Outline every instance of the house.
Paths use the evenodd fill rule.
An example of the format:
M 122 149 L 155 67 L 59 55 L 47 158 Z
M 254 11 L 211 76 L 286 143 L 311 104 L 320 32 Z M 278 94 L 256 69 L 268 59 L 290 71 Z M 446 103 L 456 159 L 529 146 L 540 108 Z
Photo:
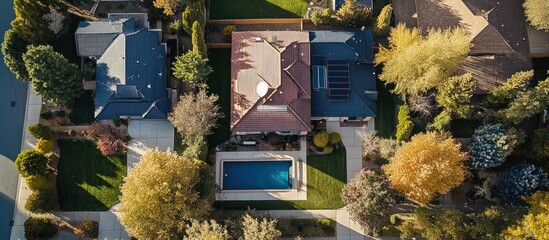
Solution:
M 96 61 L 96 81 L 95 118 L 99 120 L 124 118 L 139 119 L 166 119 L 171 104 L 166 87 L 166 46 L 161 41 L 161 31 L 157 29 L 149 29 L 148 22 L 146 14 L 109 14 L 107 19 L 102 19 L 98 21 L 81 21 L 75 35 L 78 56 L 87 57 Z
M 231 95 L 231 130 L 238 135 L 267 132 L 286 132 L 303 135 L 312 130 L 312 120 L 328 119 L 335 120 L 369 120 L 375 116 L 377 96 L 373 63 L 372 35 L 370 31 L 347 32 L 339 31 L 257 31 L 255 32 L 233 32 L 232 37 Z
M 532 66 L 530 56 L 529 43 L 525 20 L 520 1 L 467 0 L 415 0 L 415 7 L 417 15 L 417 26 L 425 33 L 434 28 L 444 29 L 454 27 L 464 27 L 468 32 L 473 44 L 470 54 L 457 70 L 457 74 L 470 73 L 477 82 L 476 94 L 484 94 L 493 88 L 501 84 L 515 72 L 530 70 Z

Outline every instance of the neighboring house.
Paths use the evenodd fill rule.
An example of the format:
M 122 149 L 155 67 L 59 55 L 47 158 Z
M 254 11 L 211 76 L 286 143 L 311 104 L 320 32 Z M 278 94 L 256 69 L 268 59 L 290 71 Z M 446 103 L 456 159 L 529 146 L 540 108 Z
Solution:
M 312 32 L 298 31 L 259 31 L 257 32 L 234 32 L 232 36 L 231 97 L 231 130 L 238 135 L 266 132 L 289 132 L 303 135 L 312 130 L 312 120 L 328 119 L 335 120 L 349 120 L 368 121 L 375 116 L 377 94 L 373 64 L 373 48 L 371 31 L 346 32 L 338 31 L 316 31 Z
M 470 73 L 477 82 L 476 94 L 484 94 L 493 88 L 501 84 L 514 73 L 532 69 L 528 37 L 521 1 L 467 0 L 415 0 L 417 16 L 417 25 L 425 35 L 429 29 L 436 28 L 445 29 L 460 26 L 467 30 L 471 38 L 473 45 L 470 54 L 457 70 L 457 74 Z
M 356 0 L 356 2 L 357 6 L 364 7 L 372 8 L 373 6 L 373 0 Z M 331 10 L 335 11 L 339 10 L 342 6 L 345 1 L 346 0 L 332 0 L 332 5 L 333 9 Z
M 528 24 L 527 29 L 529 42 L 531 57 L 534 58 L 548 58 L 549 56 L 549 32 L 544 31 L 535 29 L 533 26 L 529 25 Z
M 161 41 L 161 30 L 148 28 L 147 14 L 109 14 L 108 18 L 97 21 L 84 21 L 80 23 L 75 35 L 78 56 L 90 58 L 96 60 L 96 81 L 95 118 L 99 120 L 124 118 L 139 119 L 166 119 L 171 106 L 166 87 L 166 46 Z

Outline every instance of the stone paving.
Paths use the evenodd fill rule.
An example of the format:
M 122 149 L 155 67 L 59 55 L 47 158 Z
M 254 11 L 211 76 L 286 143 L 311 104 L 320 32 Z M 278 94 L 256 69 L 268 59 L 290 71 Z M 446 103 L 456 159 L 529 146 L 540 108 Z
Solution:
M 128 127 L 128 133 L 133 138 L 128 144 L 127 160 L 128 171 L 139 161 L 147 149 L 156 148 L 162 151 L 169 149 L 174 150 L 174 126 L 167 120 L 130 120 Z

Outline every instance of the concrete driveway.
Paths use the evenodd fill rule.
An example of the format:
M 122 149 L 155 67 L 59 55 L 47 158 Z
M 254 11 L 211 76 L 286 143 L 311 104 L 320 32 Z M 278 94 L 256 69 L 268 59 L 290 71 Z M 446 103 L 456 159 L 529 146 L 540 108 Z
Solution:
M 167 120 L 131 120 L 129 123 L 128 130 L 129 134 L 133 139 L 129 142 L 128 147 L 127 159 L 128 161 L 128 171 L 139 161 L 147 149 L 152 149 L 157 148 L 162 151 L 174 148 L 174 126 Z

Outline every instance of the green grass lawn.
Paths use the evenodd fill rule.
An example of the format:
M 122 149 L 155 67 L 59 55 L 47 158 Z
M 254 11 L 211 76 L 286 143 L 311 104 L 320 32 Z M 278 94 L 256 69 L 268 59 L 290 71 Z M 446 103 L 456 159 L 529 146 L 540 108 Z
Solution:
M 88 124 L 94 121 L 94 111 L 95 111 L 93 91 L 87 89 L 80 97 L 76 98 L 71 111 L 69 115 L 70 121 L 74 124 L 79 125 L 84 124 Z
M 305 0 L 234 0 L 230 1 L 222 0 L 210 0 L 210 19 L 245 19 L 268 18 L 301 18 L 305 15 L 309 1 Z
M 229 210 L 245 210 L 249 208 L 261 210 L 294 209 L 335 209 L 343 207 L 344 204 L 340 197 L 342 189 L 346 181 L 346 153 L 345 148 L 339 148 L 329 155 L 307 155 L 307 200 L 285 201 L 229 201 L 217 202 L 219 208 Z
M 208 137 L 208 144 L 211 149 L 229 139 L 231 135 L 230 126 L 230 92 L 231 86 L 230 79 L 231 57 L 231 49 L 210 49 L 209 52 L 210 65 L 212 66 L 213 70 L 208 79 L 209 92 L 218 95 L 219 99 L 218 103 L 221 107 L 221 111 L 224 113 L 225 117 L 218 120 L 219 127 L 215 129 L 213 134 Z
M 85 140 L 59 140 L 58 144 L 60 151 L 60 159 L 58 165 L 57 188 L 59 199 L 60 211 L 105 211 L 118 202 L 120 191 L 120 186 L 127 170 L 126 155 L 104 157 L 97 148 L 94 142 Z
M 396 123 L 397 107 L 401 102 L 400 98 L 394 94 L 390 92 L 393 87 L 391 86 L 386 86 L 381 80 L 377 80 L 376 84 L 378 92 L 377 107 L 377 114 L 375 118 L 375 128 L 378 135 L 382 137 L 389 138 L 394 137 L 396 130 Z M 381 74 L 381 68 L 379 65 L 376 69 L 376 76 L 380 76 L 378 75 Z

